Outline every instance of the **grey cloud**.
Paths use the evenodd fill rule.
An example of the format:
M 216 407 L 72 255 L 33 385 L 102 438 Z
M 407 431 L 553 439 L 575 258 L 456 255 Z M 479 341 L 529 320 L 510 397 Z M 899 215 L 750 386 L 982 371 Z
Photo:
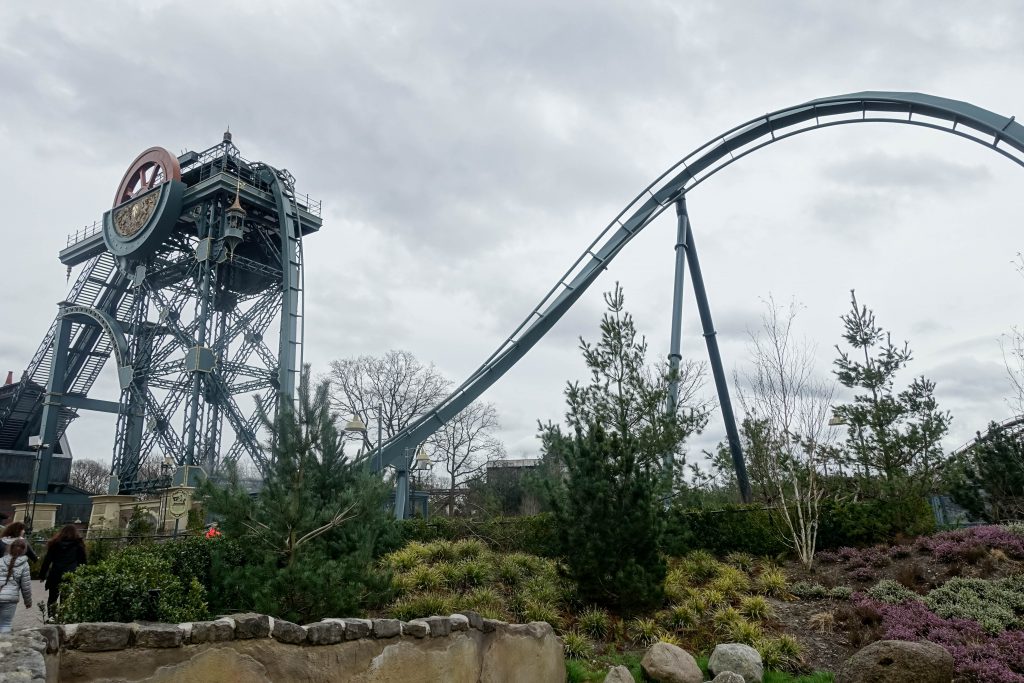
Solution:
M 831 164 L 826 169 L 826 177 L 839 184 L 889 192 L 903 188 L 924 190 L 937 193 L 957 189 L 967 189 L 971 186 L 991 178 L 991 172 L 984 166 L 961 163 L 950 159 L 926 154 L 911 156 L 901 156 L 879 151 L 872 151 Z
M 1016 3 L 996 1 L 981 15 L 954 3 L 866 5 L 790 0 L 781 4 L 700 2 L 483 3 L 466 0 L 398 6 L 369 2 L 276 4 L 240 1 L 221 3 L 163 2 L 111 9 L 74 2 L 0 6 L 0 88 L 5 106 L 0 137 L 8 164 L 0 169 L 0 185 L 23 201 L 10 203 L 0 234 L 5 275 L 34 294 L 0 300 L 0 370 L 23 368 L 51 319 L 64 282 L 53 253 L 64 232 L 99 216 L 127 162 L 142 149 L 157 143 L 175 149 L 213 144 L 229 123 L 244 155 L 291 169 L 301 190 L 325 201 L 324 231 L 308 241 L 307 357 L 320 365 L 333 358 L 403 346 L 454 374 L 484 358 L 529 311 L 598 229 L 667 164 L 736 123 L 768 110 L 825 95 L 872 88 L 932 91 L 1011 111 L 1021 96 L 996 75 L 1024 68 L 1018 43 L 1024 13 Z M 979 194 L 1004 187 L 1002 175 L 913 146 L 852 153 L 845 131 L 812 143 L 844 150 L 839 162 L 810 168 L 813 147 L 773 146 L 779 169 L 806 170 L 801 206 L 791 206 L 772 227 L 786 251 L 841 267 L 901 228 L 908 198 L 944 198 L 964 183 Z M 602 292 L 621 279 L 632 311 L 660 354 L 666 291 L 641 292 L 635 281 L 649 265 L 619 261 L 517 369 L 487 395 L 498 398 L 508 443 L 533 444 L 533 414 L 559 416 L 563 384 L 578 369 L 577 338 L 596 336 Z M 728 305 L 766 292 L 776 276 L 740 230 L 718 241 L 711 236 L 715 218 L 756 226 L 745 206 L 709 191 L 733 182 L 724 174 L 699 193 L 726 199 L 696 215 L 722 349 L 739 362 L 748 326 L 757 325 L 757 310 Z M 991 211 L 1019 216 L 1020 205 L 1011 192 L 992 192 Z M 79 428 L 80 439 L 109 453 L 108 427 Z M 935 358 L 955 356 L 963 339 L 954 324 L 946 345 Z M 898 270 L 898 262 L 874 256 L 862 269 Z M 770 191 L 770 178 L 754 187 L 747 201 L 756 206 Z M 817 340 L 835 338 L 835 319 L 808 333 Z M 920 289 L 894 278 L 894 295 L 917 296 Z M 702 439 L 711 444 L 722 429 L 716 416 Z M 727 279 L 713 279 L 718 268 L 742 262 Z M 851 285 L 817 280 L 813 292 Z M 688 326 L 687 349 L 704 350 Z M 36 241 L 24 240 L 20 226 L 32 226 Z M 984 301 L 969 282 L 963 295 Z M 997 359 L 995 344 L 978 359 Z

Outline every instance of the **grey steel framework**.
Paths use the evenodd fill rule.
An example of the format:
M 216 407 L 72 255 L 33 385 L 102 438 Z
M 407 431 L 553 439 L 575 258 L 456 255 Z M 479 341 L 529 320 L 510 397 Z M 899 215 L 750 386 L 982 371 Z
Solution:
M 744 464 L 710 312 L 685 203 L 685 195 L 715 173 L 756 150 L 805 131 L 852 123 L 871 122 L 898 123 L 935 129 L 975 141 L 1024 166 L 1024 128 L 1014 120 L 964 102 L 917 93 L 864 92 L 819 99 L 756 117 L 718 136 L 677 162 L 646 188 L 607 225 L 523 321 L 468 379 L 431 411 L 415 421 L 382 446 L 372 461 L 375 467 L 393 466 L 397 471 L 396 516 L 404 516 L 408 489 L 408 473 L 414 448 L 481 395 L 533 347 L 570 308 L 633 237 L 671 206 L 676 206 L 680 224 L 677 243 L 675 311 L 681 306 L 683 268 L 688 257 L 700 315 L 742 495 L 749 497 Z M 674 310 L 670 360 L 677 363 L 680 352 L 677 341 L 680 321 Z
M 104 221 L 70 236 L 59 258 L 69 269 L 81 265 L 81 272 L 9 402 L 0 410 L 0 448 L 24 448 L 26 433 L 40 423 L 41 449 L 33 490 L 40 501 L 45 497 L 53 446 L 80 410 L 95 410 L 117 414 L 110 492 L 130 493 L 168 484 L 169 475 L 140 477 L 140 466 L 151 457 L 171 457 L 181 483 L 189 479 L 189 465 L 210 469 L 245 456 L 263 469 L 267 461 L 258 441 L 258 404 L 272 415 L 280 401 L 292 398 L 302 361 L 303 287 L 302 237 L 320 229 L 320 204 L 295 193 L 293 177 L 286 171 L 243 159 L 227 133 L 223 142 L 202 152 L 186 152 L 176 157 L 157 147 L 142 153 L 127 174 Z M 121 393 L 120 401 L 101 401 L 87 396 L 108 358 L 114 356 Z

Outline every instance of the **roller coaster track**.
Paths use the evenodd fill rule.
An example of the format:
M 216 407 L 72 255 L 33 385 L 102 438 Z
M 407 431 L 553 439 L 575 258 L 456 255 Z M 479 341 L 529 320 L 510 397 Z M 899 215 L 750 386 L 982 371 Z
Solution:
M 1017 433 L 1024 432 L 1024 415 L 1019 415 L 1004 420 L 996 424 L 992 425 L 984 432 L 979 432 L 978 435 L 951 452 L 951 457 L 957 458 L 969 452 L 977 443 L 987 441 L 997 432 L 1006 432 Z
M 706 143 L 673 165 L 636 196 L 596 237 L 530 313 L 501 344 L 461 385 L 429 412 L 415 420 L 380 447 L 370 460 L 372 467 L 397 466 L 400 470 L 407 467 L 415 448 L 477 398 L 526 355 L 583 294 L 626 245 L 647 225 L 706 179 L 754 151 L 806 131 L 862 122 L 898 123 L 934 129 L 972 140 L 1024 166 L 1024 126 L 1006 117 L 965 102 L 916 93 L 882 92 L 861 92 L 815 100 L 762 115 L 737 126 Z

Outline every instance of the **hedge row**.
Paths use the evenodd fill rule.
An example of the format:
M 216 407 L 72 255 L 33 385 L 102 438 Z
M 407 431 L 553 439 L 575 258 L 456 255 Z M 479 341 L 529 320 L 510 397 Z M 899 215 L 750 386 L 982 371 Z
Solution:
M 784 540 L 784 523 L 777 511 L 751 506 L 731 506 L 715 510 L 669 509 L 665 548 L 668 555 L 680 555 L 695 549 L 703 549 L 719 554 L 736 551 L 772 556 L 788 553 L 789 549 Z M 934 531 L 934 518 L 931 508 L 924 499 L 886 500 L 875 500 L 855 502 L 823 502 L 818 537 L 818 549 L 833 549 L 845 546 L 861 547 L 890 541 L 898 535 L 915 536 Z M 552 517 L 548 514 L 519 517 L 498 517 L 482 520 L 441 517 L 407 520 L 400 524 L 404 542 L 479 538 L 497 550 L 508 552 L 518 551 L 555 558 L 559 553 Z

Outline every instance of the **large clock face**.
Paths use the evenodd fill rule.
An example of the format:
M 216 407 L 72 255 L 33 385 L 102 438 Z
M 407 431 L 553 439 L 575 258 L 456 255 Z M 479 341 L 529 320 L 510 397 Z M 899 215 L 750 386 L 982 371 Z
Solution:
M 136 158 L 123 176 L 115 195 L 113 208 L 104 216 L 104 241 L 113 255 L 143 259 L 155 250 L 174 227 L 180 210 L 184 186 L 180 179 L 181 175 L 178 159 L 164 148 L 154 147 L 145 151 Z

